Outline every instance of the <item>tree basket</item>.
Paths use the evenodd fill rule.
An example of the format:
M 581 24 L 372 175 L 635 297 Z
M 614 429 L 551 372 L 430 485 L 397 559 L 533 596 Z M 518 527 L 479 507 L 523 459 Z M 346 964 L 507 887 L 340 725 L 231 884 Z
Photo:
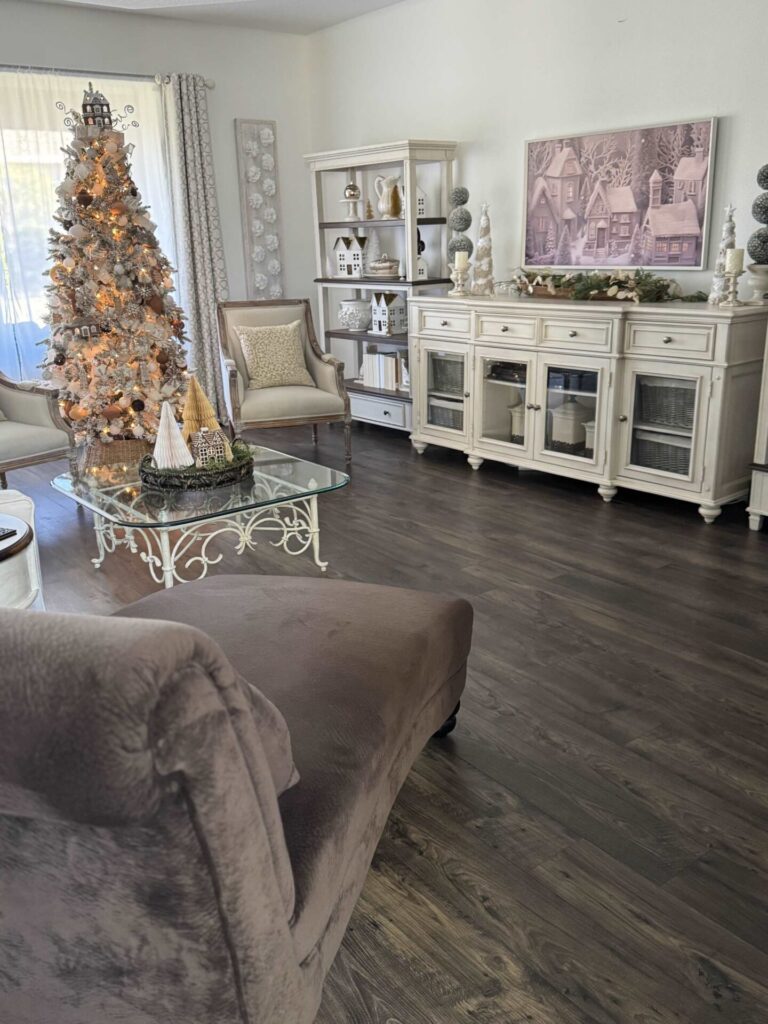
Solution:
M 222 465 L 201 468 L 195 466 L 179 469 L 158 469 L 151 454 L 144 455 L 139 465 L 139 475 L 142 482 L 149 488 L 160 490 L 203 490 L 237 483 L 252 477 L 254 460 L 250 448 L 244 442 L 237 440 L 232 443 L 233 461 Z
M 102 466 L 125 465 L 136 465 L 152 450 L 152 446 L 146 441 L 134 439 L 116 440 L 106 444 L 99 442 L 79 448 L 76 452 L 77 467 L 81 470 Z

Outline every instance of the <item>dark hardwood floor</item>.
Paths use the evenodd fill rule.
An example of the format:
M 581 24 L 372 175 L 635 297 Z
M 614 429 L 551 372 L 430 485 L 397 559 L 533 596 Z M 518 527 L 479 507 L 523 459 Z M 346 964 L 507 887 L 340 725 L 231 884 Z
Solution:
M 424 588 L 467 596 L 476 608 L 476 628 L 469 683 L 456 732 L 426 750 L 399 797 L 345 941 L 328 982 L 318 1024 L 762 1024 L 768 1021 L 768 671 L 768 535 L 749 532 L 743 505 L 729 508 L 713 526 L 704 525 L 694 506 L 624 492 L 608 507 L 592 487 L 487 463 L 474 474 L 458 454 L 431 448 L 423 458 L 412 452 L 405 436 L 364 427 L 355 431 L 353 486 L 320 499 L 322 554 L 330 560 L 329 576 Z M 9 480 L 36 499 L 48 608 L 106 612 L 155 589 L 139 559 L 121 551 L 96 573 L 90 517 L 47 486 L 55 466 L 9 474 Z M 269 548 L 239 558 L 225 545 L 220 571 L 316 574 L 308 556 L 292 559 Z M 264 432 L 265 443 L 312 459 L 309 428 Z M 342 431 L 322 429 L 317 460 L 342 467 Z

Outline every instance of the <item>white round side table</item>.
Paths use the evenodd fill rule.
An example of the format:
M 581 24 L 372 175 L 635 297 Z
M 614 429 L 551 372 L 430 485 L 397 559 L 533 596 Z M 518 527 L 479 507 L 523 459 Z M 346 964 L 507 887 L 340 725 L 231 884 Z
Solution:
M 0 528 L 14 530 L 14 535 L 0 539 L 0 607 L 25 609 L 33 606 L 39 594 L 39 582 L 34 567 L 33 547 L 34 533 L 31 525 L 17 517 L 0 513 Z

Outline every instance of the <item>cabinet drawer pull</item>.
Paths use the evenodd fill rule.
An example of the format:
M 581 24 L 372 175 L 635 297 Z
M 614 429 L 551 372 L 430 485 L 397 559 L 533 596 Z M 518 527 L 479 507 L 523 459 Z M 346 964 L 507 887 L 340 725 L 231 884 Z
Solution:
M 669 344 L 673 343 L 674 340 L 672 336 L 665 336 L 662 340 L 663 344 Z
M 444 319 L 440 321 L 440 326 L 445 327 L 449 325 L 449 321 Z
M 621 414 L 618 418 L 619 422 L 627 422 L 628 418 L 627 415 Z
M 541 405 L 532 403 L 527 403 L 526 406 L 527 409 L 535 411 L 539 411 L 541 409 Z
M 391 411 L 386 409 L 383 410 L 383 415 L 388 417 L 391 416 Z
M 506 333 L 510 330 L 509 329 L 508 325 L 503 325 L 501 328 L 501 333 Z
M 578 332 L 574 329 L 573 329 L 569 331 L 569 335 L 567 335 L 571 338 L 573 338 L 577 337 Z
M 464 397 L 467 398 L 471 397 L 470 396 L 470 392 L 466 391 L 464 393 Z

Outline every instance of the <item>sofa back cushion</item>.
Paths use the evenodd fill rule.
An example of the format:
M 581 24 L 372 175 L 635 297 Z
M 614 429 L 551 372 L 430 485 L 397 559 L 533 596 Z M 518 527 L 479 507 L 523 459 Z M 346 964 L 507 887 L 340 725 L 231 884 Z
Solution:
M 237 325 L 235 329 L 237 334 L 248 371 L 250 388 L 255 389 L 288 386 L 305 386 L 314 387 L 315 383 L 306 366 L 301 334 L 301 321 L 297 320 L 287 324 L 260 326 Z

